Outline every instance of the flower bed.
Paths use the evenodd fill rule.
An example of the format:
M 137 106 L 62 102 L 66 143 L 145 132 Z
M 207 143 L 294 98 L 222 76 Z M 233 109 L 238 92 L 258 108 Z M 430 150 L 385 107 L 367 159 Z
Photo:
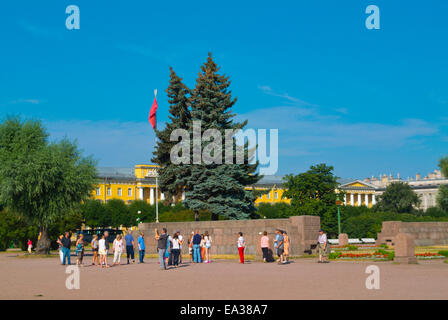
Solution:
M 381 261 L 392 260 L 394 255 L 393 252 L 390 253 L 383 250 L 379 250 L 373 253 L 348 253 L 336 252 L 332 252 L 329 257 L 330 259 L 347 260 L 370 260 Z
M 423 253 L 417 253 L 414 255 L 418 258 L 416 259 L 444 259 L 445 257 L 445 256 L 438 253 L 425 252 Z

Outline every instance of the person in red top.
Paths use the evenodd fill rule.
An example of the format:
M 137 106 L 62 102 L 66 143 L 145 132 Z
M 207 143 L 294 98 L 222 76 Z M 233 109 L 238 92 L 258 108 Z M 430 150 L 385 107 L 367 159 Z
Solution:
M 28 248 L 28 253 L 31 254 L 32 252 L 32 242 L 29 238 L 28 240 L 28 244 L 27 242 Z

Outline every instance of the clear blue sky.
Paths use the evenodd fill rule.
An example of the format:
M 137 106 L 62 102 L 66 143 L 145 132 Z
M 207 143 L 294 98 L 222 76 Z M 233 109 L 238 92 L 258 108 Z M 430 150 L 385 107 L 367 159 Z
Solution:
M 312 164 L 323 162 L 334 165 L 337 176 L 352 178 L 399 172 L 405 178 L 418 172 L 424 174 L 436 168 L 438 159 L 448 153 L 447 121 L 448 117 L 448 24 L 446 20 L 448 0 L 433 0 L 428 2 L 388 0 L 328 1 L 137 1 L 33 0 L 29 1 L 2 1 L 0 5 L 0 116 L 12 113 L 43 120 L 54 140 L 66 136 L 77 141 L 86 154 L 92 154 L 102 166 L 132 166 L 137 163 L 149 163 L 155 138 L 147 119 L 155 87 L 159 90 L 159 123 L 166 121 L 168 109 L 165 92 L 168 82 L 170 65 L 192 87 L 201 65 L 210 51 L 232 81 L 231 90 L 239 99 L 233 111 L 249 121 L 249 128 L 279 128 L 279 174 L 303 172 Z M 381 30 L 366 30 L 366 6 L 374 3 L 380 8 Z M 67 30 L 65 8 L 71 4 L 79 5 L 81 17 L 80 30 Z

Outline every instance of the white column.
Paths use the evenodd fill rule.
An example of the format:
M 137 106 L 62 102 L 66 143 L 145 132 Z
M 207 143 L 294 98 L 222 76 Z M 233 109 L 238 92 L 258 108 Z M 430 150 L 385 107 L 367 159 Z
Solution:
M 165 196 L 164 193 L 161 193 L 161 198 L 160 198 L 162 201 L 165 200 Z
M 359 192 L 358 197 L 358 206 L 361 206 L 361 195 Z
M 185 200 L 185 191 L 183 191 L 182 194 L 182 200 Z
M 368 194 L 365 194 L 365 206 L 368 207 L 369 205 Z
M 350 202 L 351 206 L 354 206 L 354 195 L 352 192 L 350 195 Z
M 150 188 L 150 204 L 153 205 L 155 203 L 154 198 L 155 198 L 154 195 L 154 188 Z
M 375 194 L 372 194 L 372 206 L 376 204 L 376 199 Z
M 344 196 L 344 205 L 347 205 L 347 197 L 345 193 Z
M 143 187 L 138 187 L 139 199 L 139 200 L 143 200 Z

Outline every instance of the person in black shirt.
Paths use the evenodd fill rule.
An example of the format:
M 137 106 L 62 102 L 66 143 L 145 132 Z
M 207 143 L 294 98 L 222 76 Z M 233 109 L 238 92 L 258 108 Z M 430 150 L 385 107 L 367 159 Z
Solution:
M 71 243 L 70 236 L 69 232 L 65 232 L 65 236 L 61 239 L 59 240 L 58 238 L 57 242 L 62 246 L 63 257 L 62 262 L 63 265 L 67 264 L 65 262 L 67 261 L 68 266 L 69 265 L 71 264 L 70 257 L 71 253 L 70 251 Z

